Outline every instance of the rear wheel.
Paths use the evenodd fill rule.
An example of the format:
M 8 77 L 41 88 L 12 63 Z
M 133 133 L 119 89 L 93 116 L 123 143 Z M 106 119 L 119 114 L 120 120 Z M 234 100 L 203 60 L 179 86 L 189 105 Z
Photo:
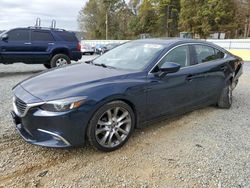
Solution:
M 231 107 L 233 99 L 232 95 L 233 87 L 232 89 L 232 84 L 230 83 L 231 84 L 227 84 L 223 89 L 220 97 L 218 103 L 218 107 L 220 108 L 229 109 Z
M 130 106 L 125 103 L 121 101 L 117 101 L 106 104 L 99 109 L 92 118 L 90 122 L 88 127 L 87 136 L 91 145 L 100 150 L 108 152 L 113 151 L 123 146 L 127 141 L 131 135 L 133 131 L 135 123 L 135 119 L 133 111 Z
M 53 56 L 51 60 L 50 65 L 52 68 L 56 67 L 60 67 L 65 66 L 69 64 L 71 64 L 71 60 L 70 59 L 67 55 L 63 54 L 57 54 Z

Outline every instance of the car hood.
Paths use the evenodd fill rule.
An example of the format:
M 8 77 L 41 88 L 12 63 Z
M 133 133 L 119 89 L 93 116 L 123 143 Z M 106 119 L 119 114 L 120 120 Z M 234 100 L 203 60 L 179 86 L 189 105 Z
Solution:
M 65 67 L 47 71 L 34 76 L 26 80 L 21 83 L 21 87 L 31 94 L 39 98 L 44 101 L 47 101 L 69 97 L 79 96 L 83 95 L 83 91 L 96 86 L 106 83 L 112 82 L 119 79 L 125 78 L 130 72 L 126 71 L 107 68 L 92 65 L 84 64 L 76 64 L 78 65 L 73 65 Z

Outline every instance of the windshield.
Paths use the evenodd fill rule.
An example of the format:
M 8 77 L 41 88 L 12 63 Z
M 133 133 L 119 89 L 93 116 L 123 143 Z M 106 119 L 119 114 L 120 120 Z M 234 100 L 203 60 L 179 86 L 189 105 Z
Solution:
M 93 61 L 93 64 L 102 65 L 119 69 L 130 70 L 143 70 L 154 58 L 160 54 L 160 53 L 164 48 L 164 46 L 159 44 L 146 43 L 136 42 L 130 42 L 123 45 L 117 47 L 101 56 Z

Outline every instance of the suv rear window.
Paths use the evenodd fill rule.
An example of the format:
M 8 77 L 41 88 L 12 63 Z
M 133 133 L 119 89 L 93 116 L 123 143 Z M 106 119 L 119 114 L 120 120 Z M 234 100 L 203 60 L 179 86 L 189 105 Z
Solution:
M 49 32 L 33 31 L 31 35 L 31 40 L 36 41 L 54 41 L 54 39 L 50 32 Z
M 68 42 L 78 42 L 78 40 L 74 33 L 66 32 L 57 32 L 58 35 L 64 40 Z

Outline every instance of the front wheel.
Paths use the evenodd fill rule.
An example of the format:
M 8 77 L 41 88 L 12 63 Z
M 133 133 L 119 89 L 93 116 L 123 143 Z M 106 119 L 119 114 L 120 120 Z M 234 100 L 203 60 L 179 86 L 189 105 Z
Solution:
M 116 101 L 114 102 L 108 103 L 103 106 L 95 113 L 90 122 L 88 127 L 87 136 L 91 145 L 97 149 L 103 151 L 109 152 L 118 149 L 124 145 L 127 141 L 131 135 L 134 129 L 135 123 L 135 119 L 133 111 L 129 105 L 121 101 Z
M 53 56 L 51 60 L 50 65 L 52 68 L 56 67 L 60 67 L 65 66 L 69 64 L 71 64 L 70 58 L 66 55 L 64 54 L 57 54 Z
M 231 84 L 227 84 L 223 89 L 220 97 L 218 103 L 218 107 L 220 108 L 229 109 L 231 107 L 233 99 L 232 94 L 233 89 Z

